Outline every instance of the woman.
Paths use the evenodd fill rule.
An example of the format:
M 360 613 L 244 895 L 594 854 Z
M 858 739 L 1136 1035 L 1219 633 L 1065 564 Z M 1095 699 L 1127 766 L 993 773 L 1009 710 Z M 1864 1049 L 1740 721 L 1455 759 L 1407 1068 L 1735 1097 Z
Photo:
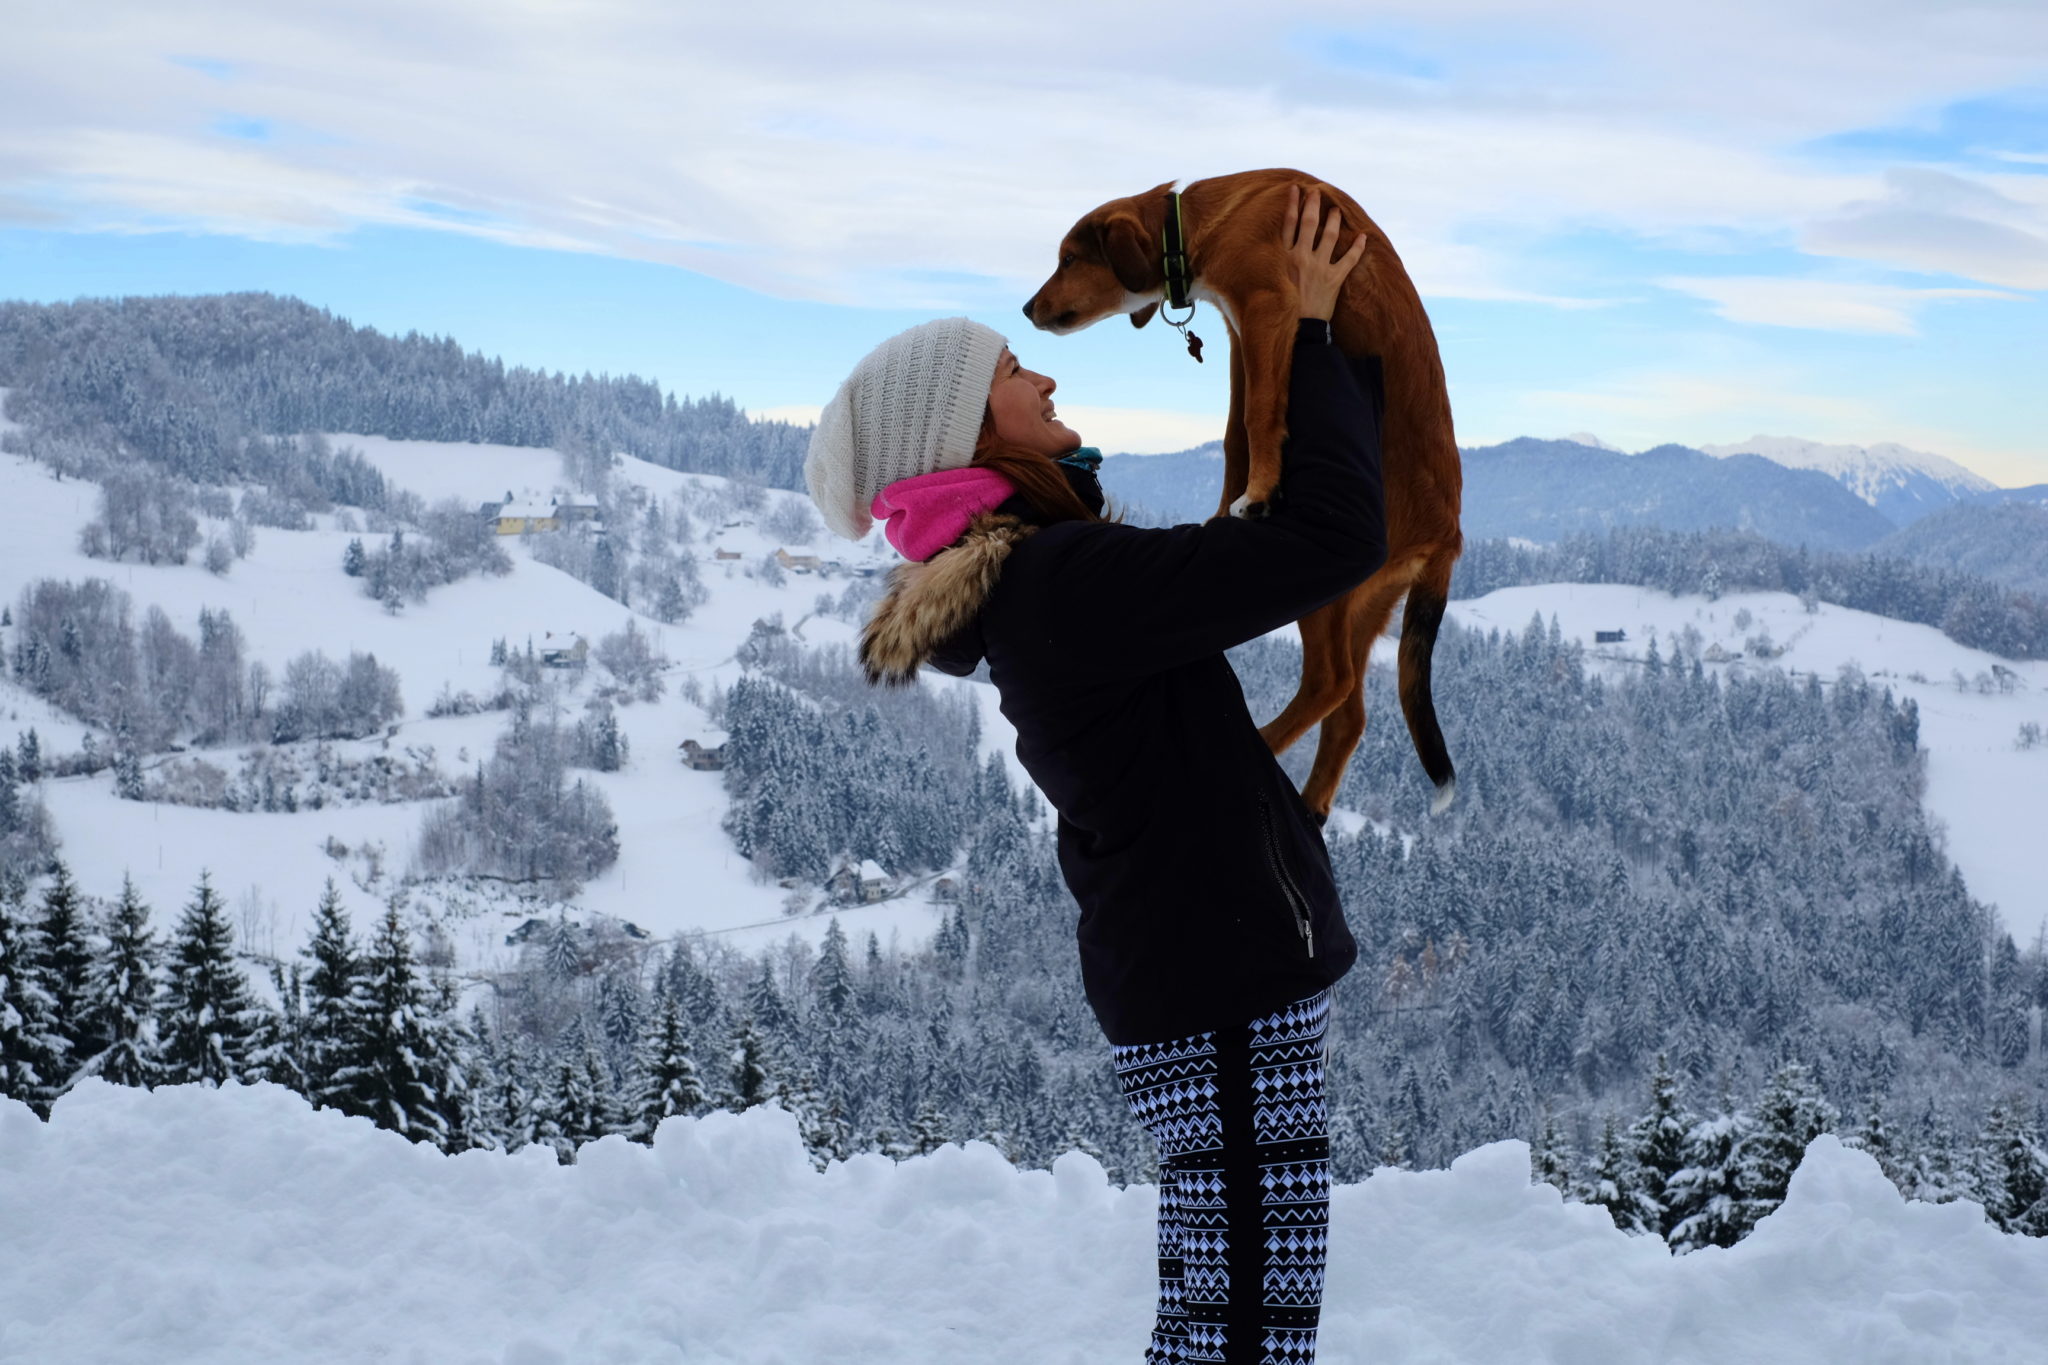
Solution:
M 908 681 L 922 662 L 962 677 L 986 660 L 1023 765 L 1058 813 L 1058 858 L 1080 911 L 1077 933 L 1085 992 L 1106 1035 L 1129 1106 L 1158 1142 L 1160 1299 L 1147 1361 L 1312 1362 L 1325 1256 L 1328 1150 L 1323 1064 L 1329 988 L 1355 960 L 1318 826 L 1259 734 L 1223 650 L 1302 617 L 1370 576 L 1386 558 L 1378 437 L 1381 388 L 1376 360 L 1349 361 L 1332 345 L 1328 317 L 1363 244 L 1333 261 L 1336 231 L 1313 233 L 1314 195 L 1284 222 L 1300 305 L 1280 502 L 1268 517 L 1146 530 L 1103 519 L 1095 453 L 1055 416 L 1052 379 L 1020 367 L 997 333 L 961 317 L 923 324 L 883 343 L 858 366 L 822 414 L 806 464 L 807 485 L 830 526 L 857 540 L 877 517 L 905 558 L 862 635 L 870 680 Z

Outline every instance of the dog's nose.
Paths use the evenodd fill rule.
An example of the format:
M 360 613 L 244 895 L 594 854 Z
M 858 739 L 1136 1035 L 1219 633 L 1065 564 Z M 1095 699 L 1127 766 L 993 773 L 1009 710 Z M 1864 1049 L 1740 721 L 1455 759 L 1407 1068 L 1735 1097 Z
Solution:
M 1033 321 L 1033 309 L 1031 301 L 1027 301 L 1022 308 L 1023 315 L 1026 317 L 1027 321 Z

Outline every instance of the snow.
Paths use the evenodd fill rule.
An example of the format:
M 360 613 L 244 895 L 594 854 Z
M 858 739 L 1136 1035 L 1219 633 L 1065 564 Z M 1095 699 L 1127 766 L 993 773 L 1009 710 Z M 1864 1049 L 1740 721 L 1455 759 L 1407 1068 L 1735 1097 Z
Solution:
M 1731 593 L 1716 600 L 1621 585 L 1570 584 L 1515 587 L 1450 604 L 1449 614 L 1465 627 L 1520 632 L 1534 614 L 1557 617 L 1564 636 L 1585 642 L 1597 665 L 1618 673 L 1635 666 L 1654 637 L 1667 660 L 1674 640 L 1690 624 L 1704 639 L 1738 654 L 1745 639 L 1765 631 L 1785 653 L 1767 664 L 1753 660 L 1706 666 L 1719 670 L 1776 667 L 1832 682 L 1842 664 L 1855 662 L 1873 682 L 1919 704 L 1921 744 L 1928 752 L 1923 806 L 1945 831 L 1947 854 L 1961 870 L 1973 897 L 1996 905 L 2016 942 L 2025 946 L 2048 924 L 2048 882 L 2040 874 L 2037 845 L 2048 806 L 2048 750 L 2018 751 L 2013 742 L 2023 721 L 2048 722 L 2048 661 L 2014 662 L 1955 643 L 1936 629 L 1823 603 L 1809 616 L 1797 596 L 1781 593 Z M 1996 666 L 2010 669 L 2016 679 L 2012 693 L 1956 690 L 1954 673 L 1973 683 Z M 1594 630 L 1626 628 L 1630 640 L 1623 646 L 1593 646 Z M 1381 640 L 1374 666 L 1393 667 L 1393 641 Z M 1745 629 L 1734 624 L 1740 610 L 1753 618 Z
M 1571 432 L 1559 439 L 1564 441 L 1611 452 L 1622 453 L 1620 448 L 1609 443 L 1593 433 L 1585 431 Z
M 1912 474 L 1922 474 L 1952 491 L 1965 495 L 1996 488 L 1990 480 L 1945 457 L 1887 442 L 1866 446 L 1850 444 L 1826 444 L 1796 437 L 1757 435 L 1743 442 L 1700 446 L 1702 452 L 1719 457 L 1752 453 L 1789 468 L 1818 470 L 1841 482 L 1873 507 L 1884 490 L 1905 484 Z
M 665 1121 L 651 1149 L 608 1136 L 563 1168 L 546 1149 L 446 1156 L 268 1085 L 128 1090 L 93 1080 L 59 1101 L 48 1125 L 14 1101 L 0 1101 L 0 1226 L 34 1233 L 0 1239 L 0 1359 L 44 1362 L 430 1362 L 463 1365 L 673 1361 L 699 1365 L 875 1365 L 972 1360 L 988 1365 L 1085 1365 L 1140 1356 L 1153 1307 L 1155 1189 L 1111 1186 L 1091 1157 L 1069 1152 L 1048 1171 L 1018 1172 L 982 1143 L 896 1163 L 872 1153 L 814 1172 L 789 1116 L 775 1109 Z M 2048 1324 L 2048 1241 L 1999 1234 L 1976 1205 L 1905 1202 L 1868 1157 L 1825 1135 L 1810 1145 L 1784 1204 L 1738 1246 L 1677 1257 L 1529 1179 L 1528 1146 L 1511 1140 L 1473 1150 L 1444 1171 L 1383 1170 L 1333 1192 L 1321 1359 L 1491 1365 L 1501 1362 L 2016 1362 L 2036 1359 Z

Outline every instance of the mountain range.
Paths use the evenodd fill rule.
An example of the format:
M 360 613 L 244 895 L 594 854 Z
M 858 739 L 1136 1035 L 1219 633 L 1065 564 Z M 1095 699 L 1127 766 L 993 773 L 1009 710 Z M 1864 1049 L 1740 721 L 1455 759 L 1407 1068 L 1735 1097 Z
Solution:
M 1832 445 L 1791 437 L 1756 436 L 1742 443 L 1695 448 L 1669 443 L 1630 455 L 1584 431 L 1555 441 L 1528 437 L 1464 450 L 1464 530 L 1469 539 L 1503 537 L 1548 543 L 1570 534 L 1635 526 L 1684 531 L 1733 526 L 1780 542 L 1836 551 L 1880 550 L 1934 565 L 1977 564 L 1975 571 L 2035 592 L 2042 572 L 2020 531 L 2034 521 L 2002 510 L 2008 504 L 2048 505 L 2048 484 L 2006 490 L 1945 457 L 1888 442 L 1870 446 Z M 1215 514 L 1222 480 L 1221 442 L 1212 442 L 1170 455 L 1109 455 L 1102 468 L 1106 489 L 1140 521 L 1169 525 Z M 1986 532 L 1994 529 L 1997 552 L 1985 549 Z

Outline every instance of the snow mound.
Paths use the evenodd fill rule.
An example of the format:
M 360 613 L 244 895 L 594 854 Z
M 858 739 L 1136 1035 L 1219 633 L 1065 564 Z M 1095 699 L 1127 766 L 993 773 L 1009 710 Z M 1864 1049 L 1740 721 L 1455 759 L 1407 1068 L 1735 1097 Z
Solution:
M 1069 1153 L 1049 1172 L 1017 1172 L 987 1145 L 954 1146 L 899 1164 L 872 1154 L 814 1173 L 790 1117 L 776 1109 L 666 1121 L 651 1149 L 606 1137 L 563 1168 L 544 1149 L 445 1156 L 267 1085 L 132 1091 L 89 1080 L 42 1125 L 18 1102 L 0 1102 L 0 1360 L 71 1362 L 415 1361 L 454 1365 L 561 1365 L 579 1361 L 791 1365 L 974 1361 L 994 1365 L 1079 1365 L 1139 1358 L 1152 1309 L 1154 1189 L 1111 1187 L 1092 1158 Z M 1810 1146 L 1785 1204 L 1738 1247 L 1680 1257 L 1529 1180 L 1527 1146 L 1511 1140 L 1476 1149 L 1442 1172 L 1383 1171 L 1335 1192 L 1322 1358 L 1332 1362 L 1981 1362 L 2034 1360 L 2048 1328 L 2048 1243 L 1999 1234 L 1974 1206 L 1905 1203 L 1867 1157 L 1823 1136 Z

